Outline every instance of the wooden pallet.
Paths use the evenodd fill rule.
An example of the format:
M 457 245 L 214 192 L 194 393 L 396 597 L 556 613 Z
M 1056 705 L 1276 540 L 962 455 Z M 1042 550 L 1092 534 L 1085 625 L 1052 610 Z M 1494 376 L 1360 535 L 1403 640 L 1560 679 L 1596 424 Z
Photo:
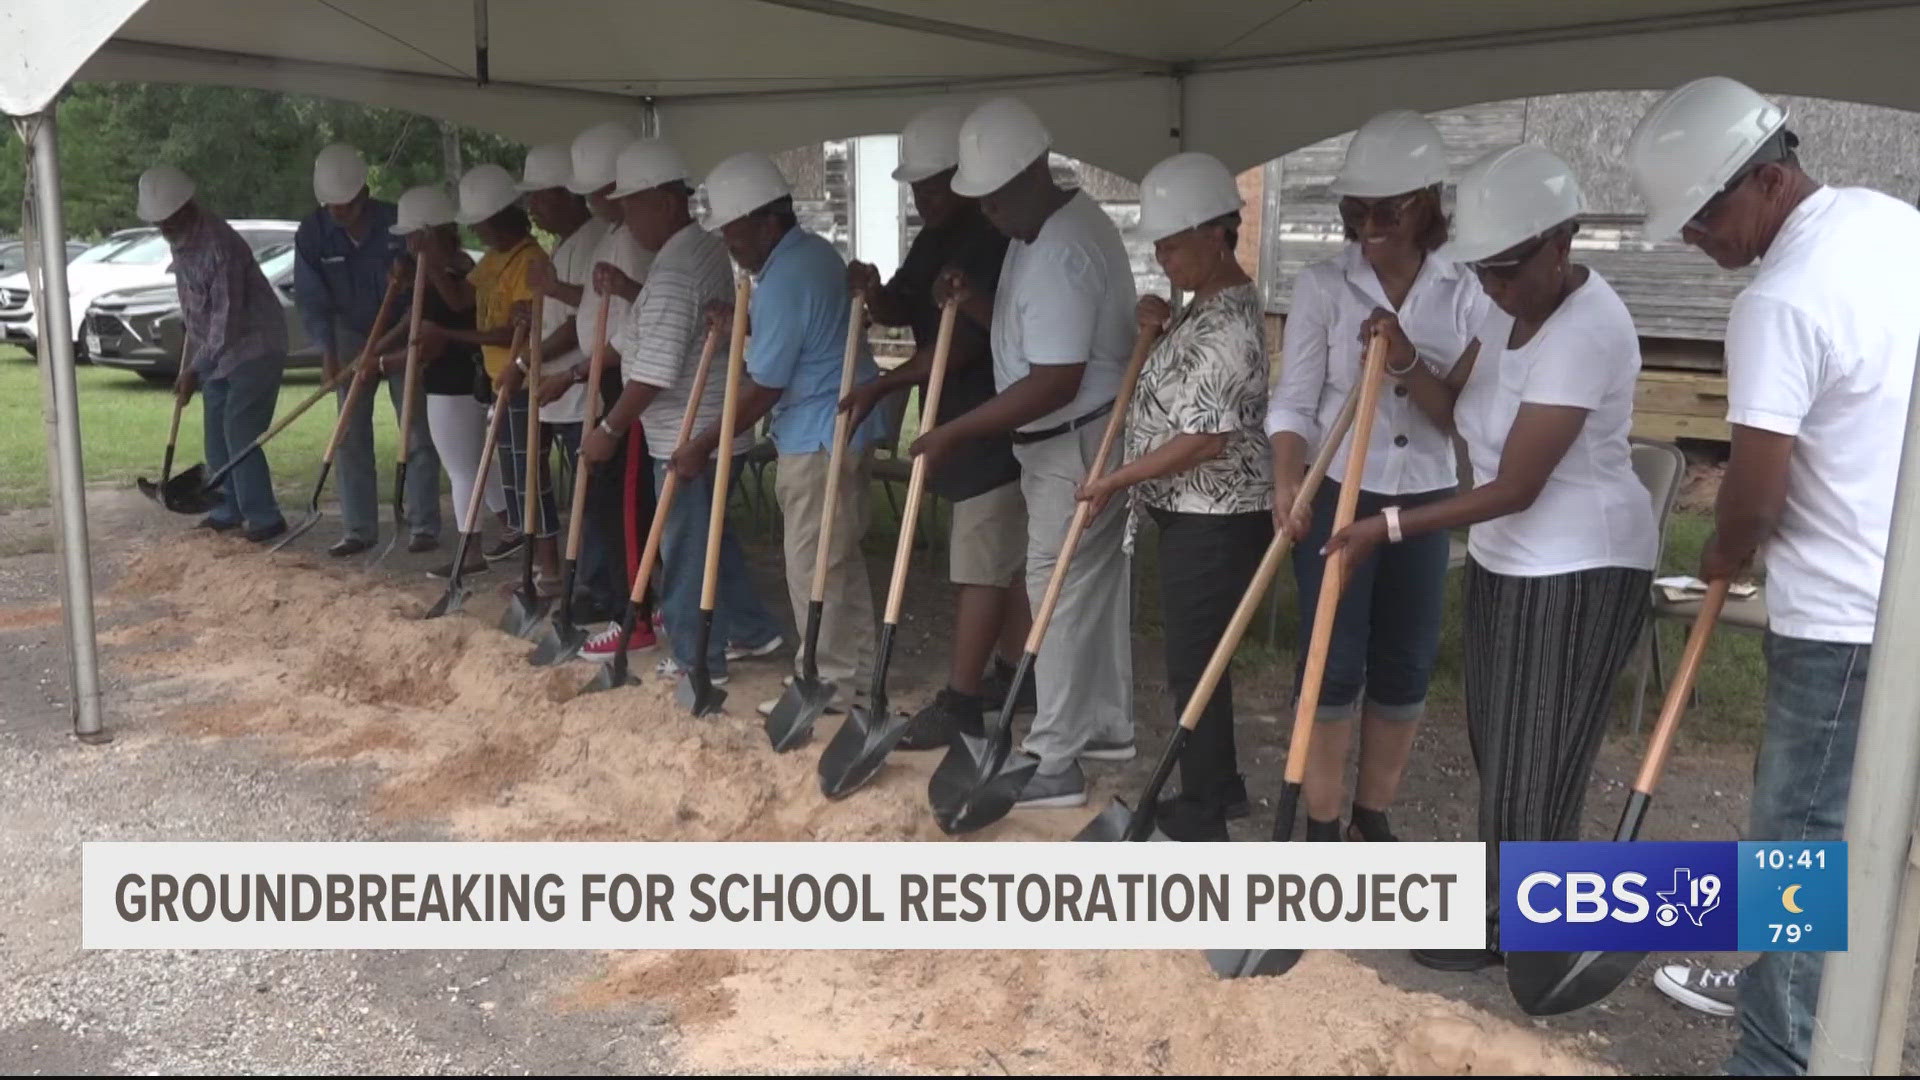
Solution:
M 1726 379 L 1722 375 L 1704 372 L 1642 369 L 1636 390 L 1636 406 L 1633 433 L 1638 436 L 1669 440 L 1682 438 L 1726 442 L 1730 437 L 1730 429 L 1725 419 L 1727 406 Z

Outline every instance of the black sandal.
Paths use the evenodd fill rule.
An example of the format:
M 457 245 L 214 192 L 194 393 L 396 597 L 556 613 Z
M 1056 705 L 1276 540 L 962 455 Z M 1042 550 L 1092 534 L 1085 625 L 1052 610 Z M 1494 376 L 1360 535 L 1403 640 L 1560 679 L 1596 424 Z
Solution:
M 1384 811 L 1365 808 L 1356 803 L 1352 808 L 1352 816 L 1347 835 L 1348 840 L 1366 842 L 1397 842 L 1398 838 L 1392 833 L 1387 816 Z

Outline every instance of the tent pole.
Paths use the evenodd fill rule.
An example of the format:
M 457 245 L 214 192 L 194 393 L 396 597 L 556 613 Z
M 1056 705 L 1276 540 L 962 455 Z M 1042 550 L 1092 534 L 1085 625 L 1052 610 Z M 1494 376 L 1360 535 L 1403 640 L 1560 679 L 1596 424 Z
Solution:
M 43 362 L 51 366 L 55 409 L 52 454 L 58 465 L 58 482 L 54 494 L 61 535 L 61 562 L 69 636 L 75 737 L 97 744 L 111 738 L 102 728 L 89 548 L 78 415 L 74 347 L 66 272 L 64 227 L 57 149 L 56 102 L 19 122 L 32 179 L 40 265 L 34 302 L 41 315 L 44 335 L 38 344 Z
M 1818 1075 L 1864 1074 L 1871 1065 L 1888 1064 L 1890 1073 L 1900 1071 L 1897 1052 L 1890 1064 L 1874 1061 L 1883 1017 L 1894 1017 L 1904 1026 L 1908 1002 L 1891 1000 L 1911 979 L 1890 980 L 1894 963 L 1910 969 L 1914 961 L 1910 937 L 1905 956 L 1894 956 L 1897 920 L 1915 825 L 1916 788 L 1920 783 L 1920 668 L 1910 661 L 1920 654 L 1920 407 L 1920 372 L 1917 368 L 1895 500 L 1844 831 L 1848 858 L 1848 950 L 1827 954 L 1815 1020 L 1809 1072 Z

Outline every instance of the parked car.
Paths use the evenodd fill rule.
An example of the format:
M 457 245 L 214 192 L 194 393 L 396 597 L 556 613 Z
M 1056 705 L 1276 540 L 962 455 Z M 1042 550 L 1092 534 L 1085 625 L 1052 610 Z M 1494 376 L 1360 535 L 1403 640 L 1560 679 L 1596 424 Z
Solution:
M 96 248 L 88 251 L 69 265 L 68 277 L 71 323 L 75 336 L 76 358 L 84 362 L 89 358 L 83 328 L 86 311 L 96 298 L 113 290 L 172 285 L 170 246 L 156 229 L 148 228 L 117 233 L 99 247 L 114 246 L 93 258 Z M 26 274 L 18 273 L 0 279 L 0 341 L 37 351 L 37 327 Z M 290 221 L 264 220 L 238 220 L 230 222 L 258 255 L 271 249 L 291 246 L 298 223 Z
M 8 275 L 25 272 L 27 258 L 26 242 L 18 240 L 0 241 L 0 275 Z M 67 257 L 70 264 L 79 256 L 94 246 L 83 241 L 71 240 L 67 242 Z

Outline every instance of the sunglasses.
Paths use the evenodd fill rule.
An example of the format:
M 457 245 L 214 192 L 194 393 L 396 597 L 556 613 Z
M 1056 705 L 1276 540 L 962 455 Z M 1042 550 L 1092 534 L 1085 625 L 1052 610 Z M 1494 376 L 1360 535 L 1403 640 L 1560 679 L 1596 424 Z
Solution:
M 1503 280 L 1510 280 L 1517 276 L 1520 270 L 1546 247 L 1552 236 L 1550 232 L 1539 236 L 1506 254 L 1466 263 L 1468 267 L 1477 275 L 1484 277 L 1489 276 Z
M 1356 230 L 1361 226 L 1370 222 L 1387 228 L 1400 223 L 1418 191 L 1402 195 L 1368 201 L 1354 196 L 1341 197 L 1338 204 L 1338 210 L 1344 224 Z
M 1756 162 L 1748 165 L 1736 173 L 1722 188 L 1709 198 L 1687 221 L 1683 227 L 1705 232 L 1707 229 L 1708 223 L 1724 204 L 1726 199 L 1730 196 L 1766 162 Z

